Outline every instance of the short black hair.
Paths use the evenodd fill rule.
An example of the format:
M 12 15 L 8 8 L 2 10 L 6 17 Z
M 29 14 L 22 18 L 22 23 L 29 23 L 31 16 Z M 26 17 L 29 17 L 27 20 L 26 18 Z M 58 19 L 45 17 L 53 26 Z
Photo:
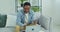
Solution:
M 27 5 L 31 6 L 32 5 L 28 2 L 25 2 L 23 6 Z

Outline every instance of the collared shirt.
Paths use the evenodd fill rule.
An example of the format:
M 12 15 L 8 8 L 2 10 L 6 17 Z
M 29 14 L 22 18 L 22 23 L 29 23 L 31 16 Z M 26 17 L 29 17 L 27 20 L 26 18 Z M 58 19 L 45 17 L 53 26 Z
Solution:
M 25 20 L 25 14 L 23 9 L 22 9 L 18 12 L 17 16 L 17 20 L 16 24 L 20 26 L 24 26 Z M 34 19 L 34 13 L 31 9 L 28 14 L 28 23 L 31 24 Z

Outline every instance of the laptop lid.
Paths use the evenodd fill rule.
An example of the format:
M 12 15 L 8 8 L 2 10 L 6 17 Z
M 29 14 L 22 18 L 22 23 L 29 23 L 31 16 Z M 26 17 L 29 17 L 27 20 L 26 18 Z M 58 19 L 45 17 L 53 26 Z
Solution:
M 31 26 L 26 26 L 26 32 L 39 32 L 41 28 L 40 25 L 35 25 Z

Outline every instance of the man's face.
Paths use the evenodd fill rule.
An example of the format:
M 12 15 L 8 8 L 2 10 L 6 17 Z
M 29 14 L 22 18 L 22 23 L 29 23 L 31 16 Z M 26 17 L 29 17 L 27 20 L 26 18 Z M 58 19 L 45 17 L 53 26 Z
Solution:
M 30 8 L 30 6 L 29 5 L 25 5 L 24 7 L 24 11 L 27 12 L 29 12 Z

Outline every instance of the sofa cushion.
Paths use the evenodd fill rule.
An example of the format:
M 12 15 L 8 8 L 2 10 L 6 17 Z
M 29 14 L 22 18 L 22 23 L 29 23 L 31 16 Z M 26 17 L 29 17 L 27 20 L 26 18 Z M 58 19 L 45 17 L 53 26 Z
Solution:
M 49 29 L 50 21 L 50 17 L 46 17 L 42 15 L 39 19 L 39 23 L 43 28 L 48 29 Z
M 6 23 L 7 15 L 1 15 L 0 13 L 0 27 L 5 27 Z

